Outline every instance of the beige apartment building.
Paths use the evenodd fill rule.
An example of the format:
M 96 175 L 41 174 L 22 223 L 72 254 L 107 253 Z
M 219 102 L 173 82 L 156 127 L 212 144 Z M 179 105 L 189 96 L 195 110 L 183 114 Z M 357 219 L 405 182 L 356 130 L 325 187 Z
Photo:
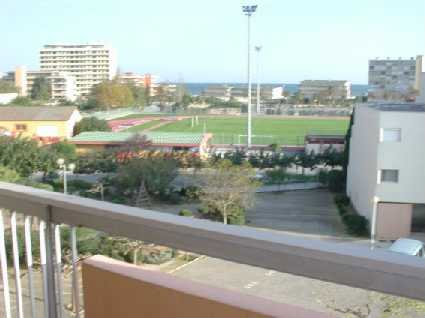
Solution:
M 299 93 L 306 98 L 313 99 L 317 98 L 338 99 L 351 99 L 351 83 L 347 81 L 343 80 L 305 80 L 300 83 Z
M 425 61 L 422 55 L 418 55 L 416 58 L 412 57 L 409 59 L 397 58 L 391 58 L 381 59 L 377 58 L 369 61 L 368 86 L 369 84 L 369 101 L 397 101 L 414 100 L 420 89 L 421 75 L 423 71 Z
M 14 82 L 20 96 L 30 96 L 35 79 L 42 77 L 47 78 L 50 86 L 51 95 L 51 99 L 55 101 L 75 101 L 77 98 L 76 79 L 68 73 L 56 71 L 33 71 L 27 70 L 25 66 L 20 66 L 16 68 L 15 72 L 10 72 L 9 75 Z
M 50 44 L 44 45 L 40 52 L 40 71 L 63 72 L 75 77 L 77 94 L 79 96 L 87 96 L 90 92 L 93 86 L 105 80 L 111 80 L 116 76 L 117 68 L 116 54 L 114 49 L 109 46 L 102 44 L 76 44 L 72 45 L 64 44 Z
M 358 213 L 369 219 L 374 236 L 379 239 L 391 240 L 409 236 L 412 226 L 421 227 L 421 232 L 425 227 L 425 147 L 423 147 L 423 141 L 425 134 L 425 105 L 412 103 L 390 104 L 380 104 L 358 105 L 355 109 L 354 124 L 352 128 L 347 183 L 347 193 Z
M 140 87 L 149 88 L 150 90 L 150 96 L 156 96 L 157 94 L 158 87 L 160 86 L 159 81 L 159 77 L 148 73 L 144 74 L 140 74 L 129 72 L 124 72 L 126 73 L 119 74 L 119 78 L 120 82 L 126 84 L 131 84 Z

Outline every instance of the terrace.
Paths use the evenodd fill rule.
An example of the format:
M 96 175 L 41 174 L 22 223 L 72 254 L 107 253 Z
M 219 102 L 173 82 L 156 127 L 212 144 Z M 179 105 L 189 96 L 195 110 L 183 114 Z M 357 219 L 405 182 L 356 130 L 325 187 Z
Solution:
M 144 271 L 132 265 L 127 265 L 98 256 L 83 261 L 83 288 L 79 285 L 76 268 L 79 262 L 75 233 L 75 227 L 86 227 L 114 235 L 171 247 L 200 254 L 277 271 L 425 301 L 425 267 L 422 259 L 377 250 L 373 251 L 348 244 L 342 245 L 328 242 L 299 238 L 275 232 L 264 231 L 246 227 L 229 226 L 209 221 L 186 218 L 120 205 L 40 190 L 14 184 L 0 183 L 0 204 L 3 209 L 0 215 L 0 257 L 2 273 L 3 301 L 0 305 L 4 317 L 25 317 L 24 313 L 34 318 L 34 302 L 37 294 L 44 304 L 44 317 L 62 317 L 64 291 L 62 277 L 63 266 L 60 262 L 62 248 L 57 234 L 66 226 L 71 226 L 74 306 L 77 318 L 83 313 L 78 295 L 84 292 L 84 308 L 86 317 L 133 317 L 137 316 L 198 317 L 204 316 L 249 317 L 332 317 L 327 314 L 312 312 L 304 308 L 286 304 L 278 304 L 255 297 L 188 282 L 169 275 Z M 31 228 L 40 229 L 40 261 L 43 280 L 41 292 L 31 282 L 30 274 L 28 285 L 29 295 L 23 295 L 19 258 L 17 224 L 22 214 L 25 226 L 25 269 L 33 273 L 32 245 L 30 238 Z M 11 291 L 12 281 L 8 274 L 7 254 L 12 254 L 15 289 L 15 296 Z M 5 243 L 5 228 L 10 227 L 12 234 L 12 251 L 7 250 Z M 11 212 L 10 226 L 9 220 L 5 220 L 6 210 Z

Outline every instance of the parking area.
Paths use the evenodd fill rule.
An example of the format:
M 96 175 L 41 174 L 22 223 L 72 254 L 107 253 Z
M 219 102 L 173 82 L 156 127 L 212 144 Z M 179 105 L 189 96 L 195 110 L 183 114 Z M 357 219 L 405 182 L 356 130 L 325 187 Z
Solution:
M 425 317 L 425 303 L 415 301 L 364 290 L 278 272 L 257 267 L 245 265 L 208 257 L 203 257 L 174 272 L 173 275 L 206 284 L 268 299 L 275 301 L 301 306 L 310 309 L 323 312 L 330 312 L 338 317 L 365 318 L 373 317 L 398 318 L 421 318 Z
M 263 228 L 309 235 L 329 237 L 346 237 L 345 231 L 336 207 L 333 201 L 333 194 L 324 189 L 307 190 L 256 194 L 256 205 L 247 212 L 248 225 Z

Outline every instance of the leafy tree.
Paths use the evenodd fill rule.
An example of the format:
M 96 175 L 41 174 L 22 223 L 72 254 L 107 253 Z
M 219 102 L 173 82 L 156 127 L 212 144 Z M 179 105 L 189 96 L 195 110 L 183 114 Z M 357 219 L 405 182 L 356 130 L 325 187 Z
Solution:
M 15 183 L 19 181 L 21 178 L 21 176 L 16 171 L 4 166 L 0 166 L 0 181 Z
M 128 86 L 131 91 L 134 100 L 133 105 L 139 107 L 139 108 L 143 108 L 146 106 L 147 102 L 146 94 L 146 90 L 145 88 L 134 85 L 128 85 Z
M 352 132 L 352 128 L 354 124 L 355 118 L 355 109 L 354 109 L 350 117 L 349 127 L 346 134 L 345 139 L 345 146 L 343 156 L 343 170 L 345 179 L 347 178 L 349 159 L 350 149 L 350 145 Z
M 0 80 L 0 93 L 16 93 L 17 91 L 17 89 L 12 81 L 2 80 Z
M 227 224 L 229 219 L 233 213 L 240 213 L 254 204 L 254 194 L 260 183 L 254 180 L 255 174 L 255 170 L 246 162 L 241 165 L 234 165 L 228 160 L 222 160 L 215 164 L 208 172 L 205 176 L 203 189 L 200 199 L 204 206 L 217 212 L 222 218 L 224 224 Z
M 27 97 L 23 97 L 19 96 L 10 102 L 11 105 L 20 106 L 31 106 L 32 102 L 33 101 L 29 98 Z
M 111 131 L 111 129 L 108 124 L 106 120 L 99 119 L 95 117 L 86 117 L 76 124 L 74 128 L 74 135 L 77 135 L 83 132 L 94 131 Z
M 168 191 L 171 183 L 176 178 L 178 165 L 176 160 L 167 158 L 154 158 L 142 159 L 136 158 L 131 160 L 127 163 L 119 167 L 117 174 L 112 183 L 117 191 L 117 194 L 127 198 L 127 200 L 130 204 L 134 204 L 142 184 L 144 184 L 149 195 L 159 197 Z
M 319 163 L 320 161 L 318 157 L 312 152 L 309 154 L 304 152 L 296 156 L 295 163 L 295 164 L 302 167 L 302 172 L 303 176 L 305 173 L 305 169 L 309 169 L 314 170 Z
M 16 138 L 5 136 L 0 136 L 0 164 L 16 171 L 22 176 L 25 177 L 31 175 L 32 173 L 40 170 L 45 162 L 45 158 L 42 158 L 42 152 L 35 141 L 25 138 Z
M 51 93 L 51 88 L 48 79 L 45 77 L 39 77 L 34 80 L 31 92 L 31 98 L 34 100 L 43 100 L 45 101 L 50 99 Z
M 342 166 L 344 162 L 344 155 L 342 152 L 338 151 L 331 147 L 328 147 L 320 157 L 321 161 L 327 166 L 333 168 L 337 166 Z
M 93 87 L 91 97 L 95 99 L 97 106 L 98 106 L 104 109 L 109 109 L 109 108 L 129 106 L 134 104 L 134 99 L 133 94 L 130 88 L 126 85 L 122 84 L 115 80 L 111 81 L 105 81 Z

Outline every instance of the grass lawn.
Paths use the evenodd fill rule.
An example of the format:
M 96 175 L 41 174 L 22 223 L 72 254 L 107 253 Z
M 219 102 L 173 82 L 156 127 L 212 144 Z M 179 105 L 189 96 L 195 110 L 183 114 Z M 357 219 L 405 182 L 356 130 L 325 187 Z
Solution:
M 151 121 L 140 125 L 134 126 L 123 131 L 130 132 L 135 132 L 142 131 L 146 129 L 150 128 L 160 123 L 160 120 L 153 120 Z
M 279 144 L 292 145 L 303 144 L 305 135 L 310 132 L 315 131 L 316 133 L 331 134 L 333 133 L 338 134 L 345 133 L 348 127 L 348 119 L 292 118 L 268 118 L 264 117 L 256 118 L 254 117 L 252 122 L 253 140 L 253 144 L 270 144 L 275 143 Z M 247 121 L 246 117 L 199 117 L 199 125 L 192 128 L 190 119 L 174 122 L 160 127 L 154 131 L 169 132 L 203 132 L 205 122 L 206 131 L 214 134 L 214 138 L 213 143 L 220 144 L 229 144 L 246 143 L 246 137 L 238 135 L 246 135 L 246 129 Z

